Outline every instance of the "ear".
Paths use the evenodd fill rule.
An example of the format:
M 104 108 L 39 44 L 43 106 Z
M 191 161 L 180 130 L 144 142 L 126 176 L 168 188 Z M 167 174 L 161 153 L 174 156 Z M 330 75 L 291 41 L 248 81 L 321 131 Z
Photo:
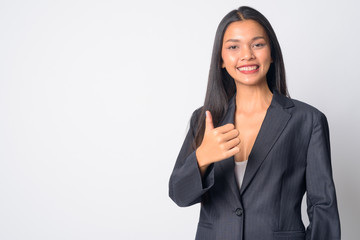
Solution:
M 222 67 L 224 70 L 225 66 L 225 65 L 223 61 L 222 62 Z

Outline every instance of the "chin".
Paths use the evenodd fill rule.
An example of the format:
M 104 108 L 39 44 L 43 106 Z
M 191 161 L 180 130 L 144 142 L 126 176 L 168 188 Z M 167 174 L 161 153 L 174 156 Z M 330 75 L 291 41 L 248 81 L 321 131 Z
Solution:
M 247 80 L 241 79 L 243 80 L 235 80 L 235 83 L 238 84 L 246 86 L 260 86 L 264 84 L 265 82 L 266 84 L 266 79 L 265 81 L 250 79 L 245 79 Z

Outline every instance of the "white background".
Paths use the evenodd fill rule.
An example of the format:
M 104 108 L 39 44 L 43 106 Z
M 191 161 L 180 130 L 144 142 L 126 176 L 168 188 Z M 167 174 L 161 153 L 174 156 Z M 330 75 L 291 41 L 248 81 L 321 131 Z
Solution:
M 360 5 L 356 0 L 330 1 L 288 1 L 284 0 L 224 1 L 167 1 L 163 0 L 147 1 L 26 1 L 0 0 L 0 239 L 8 240 L 23 239 L 108 239 L 194 239 L 200 205 L 180 209 L 168 198 L 168 180 L 187 130 L 191 112 L 203 104 L 214 36 L 218 24 L 224 15 L 241 5 L 249 5 L 263 13 L 273 25 L 283 50 L 291 96 L 315 106 L 326 114 L 330 126 L 333 168 L 344 240 L 358 239 L 360 210 L 359 115 L 359 85 L 360 28 L 358 13 Z

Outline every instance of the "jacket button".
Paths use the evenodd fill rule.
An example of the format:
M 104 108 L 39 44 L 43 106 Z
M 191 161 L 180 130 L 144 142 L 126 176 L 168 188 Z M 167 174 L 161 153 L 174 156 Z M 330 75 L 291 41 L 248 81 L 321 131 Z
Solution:
M 243 212 L 243 209 L 242 208 L 238 208 L 235 210 L 235 214 L 238 216 L 242 216 Z

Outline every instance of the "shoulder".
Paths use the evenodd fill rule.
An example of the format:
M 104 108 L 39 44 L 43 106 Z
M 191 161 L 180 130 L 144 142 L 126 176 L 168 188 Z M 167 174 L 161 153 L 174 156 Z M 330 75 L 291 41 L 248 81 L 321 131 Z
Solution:
M 192 116 L 193 117 L 198 117 L 198 114 L 199 116 L 203 108 L 203 106 L 202 106 L 200 107 L 199 107 L 193 111 Z
M 328 121 L 325 115 L 322 111 L 315 107 L 314 106 L 302 101 L 295 99 L 289 99 L 293 102 L 293 107 L 289 109 L 291 113 L 294 117 L 298 117 L 301 118 L 305 121 L 307 120 L 311 120 L 313 124 L 315 124 Z
M 291 98 L 291 100 L 293 103 L 296 111 L 309 113 L 310 114 L 323 114 L 319 109 L 312 105 L 311 105 L 308 103 L 295 99 Z
M 191 116 L 190 123 L 191 126 L 196 126 L 201 114 L 203 110 L 203 106 L 201 106 L 194 110 Z
M 305 102 L 301 101 L 297 99 L 291 98 L 281 94 L 277 91 L 274 91 L 272 106 L 279 107 L 283 109 L 287 112 L 291 114 L 293 119 L 297 119 L 301 121 L 308 122 L 312 122 L 308 120 L 312 120 L 313 123 L 318 121 L 321 119 L 326 119 L 326 117 L 324 113 L 317 108 Z

